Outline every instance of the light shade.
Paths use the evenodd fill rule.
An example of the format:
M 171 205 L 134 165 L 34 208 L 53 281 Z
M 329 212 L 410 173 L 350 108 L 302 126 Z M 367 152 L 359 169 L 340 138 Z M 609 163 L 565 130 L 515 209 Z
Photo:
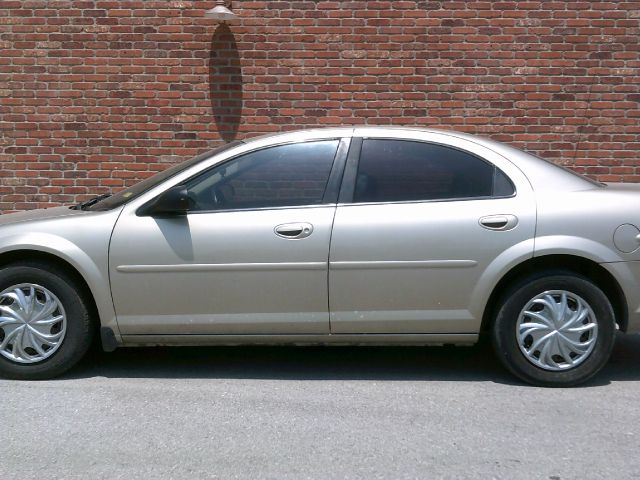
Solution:
M 235 20 L 239 17 L 226 7 L 224 0 L 218 0 L 215 7 L 205 12 L 205 18 L 209 18 L 223 23 Z

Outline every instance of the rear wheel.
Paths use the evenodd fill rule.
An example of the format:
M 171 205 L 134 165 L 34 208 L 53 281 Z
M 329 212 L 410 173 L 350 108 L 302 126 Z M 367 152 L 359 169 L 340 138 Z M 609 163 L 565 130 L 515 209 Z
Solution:
M 587 279 L 573 274 L 565 273 L 527 278 L 505 296 L 494 322 L 492 334 L 495 351 L 502 362 L 512 373 L 531 384 L 543 386 L 572 386 L 585 382 L 596 374 L 606 363 L 613 347 L 615 336 L 615 318 L 611 304 L 603 292 Z
M 59 375 L 77 363 L 87 351 L 91 343 L 92 333 L 89 308 L 80 288 L 74 280 L 65 273 L 44 264 L 25 263 L 10 265 L 0 270 L 0 376 L 7 378 L 22 379 L 40 379 L 49 378 Z

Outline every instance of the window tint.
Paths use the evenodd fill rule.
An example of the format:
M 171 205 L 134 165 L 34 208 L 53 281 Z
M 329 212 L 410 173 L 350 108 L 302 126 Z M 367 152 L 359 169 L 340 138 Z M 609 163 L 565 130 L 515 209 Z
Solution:
M 515 187 L 511 181 L 501 170 L 496 167 L 495 169 L 495 173 L 493 191 L 493 196 L 499 197 L 512 196 L 515 192 Z
M 479 158 L 459 150 L 439 145 L 412 141 L 392 140 L 365 140 L 363 144 L 354 193 L 354 202 L 378 202 L 486 197 L 493 195 L 495 167 Z M 504 179 L 499 182 L 502 195 L 511 187 L 511 194 L 513 189 L 510 181 L 502 174 Z
M 338 140 L 333 140 L 277 146 L 246 154 L 211 170 L 189 182 L 187 186 L 192 203 L 192 210 L 245 209 L 320 204 L 322 200 L 338 145 Z

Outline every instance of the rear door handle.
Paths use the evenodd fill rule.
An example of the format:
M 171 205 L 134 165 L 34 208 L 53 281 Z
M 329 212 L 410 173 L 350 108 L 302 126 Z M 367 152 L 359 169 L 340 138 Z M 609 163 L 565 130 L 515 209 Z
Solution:
M 274 231 L 277 236 L 288 239 L 300 239 L 305 238 L 311 235 L 313 231 L 313 226 L 308 223 L 290 223 L 286 224 L 282 224 L 275 227 Z
M 511 230 L 516 226 L 518 222 L 518 218 L 514 215 L 506 214 L 501 215 L 492 215 L 483 217 L 479 219 L 479 223 L 482 227 L 490 230 L 501 231 Z

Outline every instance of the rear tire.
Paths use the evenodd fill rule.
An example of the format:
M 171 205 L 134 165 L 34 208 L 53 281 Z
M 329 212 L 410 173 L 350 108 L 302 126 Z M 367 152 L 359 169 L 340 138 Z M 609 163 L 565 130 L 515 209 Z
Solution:
M 47 264 L 22 262 L 9 265 L 0 271 L 0 377 L 25 380 L 53 378 L 63 373 L 76 364 L 85 354 L 91 345 L 93 333 L 89 304 L 82 289 L 74 279 L 65 272 Z
M 504 296 L 495 319 L 492 330 L 492 340 L 496 354 L 508 370 L 521 379 L 533 385 L 553 387 L 568 387 L 584 383 L 595 375 L 608 362 L 615 340 L 615 316 L 611 304 L 605 294 L 594 284 L 586 278 L 570 273 L 550 273 L 526 278 Z

